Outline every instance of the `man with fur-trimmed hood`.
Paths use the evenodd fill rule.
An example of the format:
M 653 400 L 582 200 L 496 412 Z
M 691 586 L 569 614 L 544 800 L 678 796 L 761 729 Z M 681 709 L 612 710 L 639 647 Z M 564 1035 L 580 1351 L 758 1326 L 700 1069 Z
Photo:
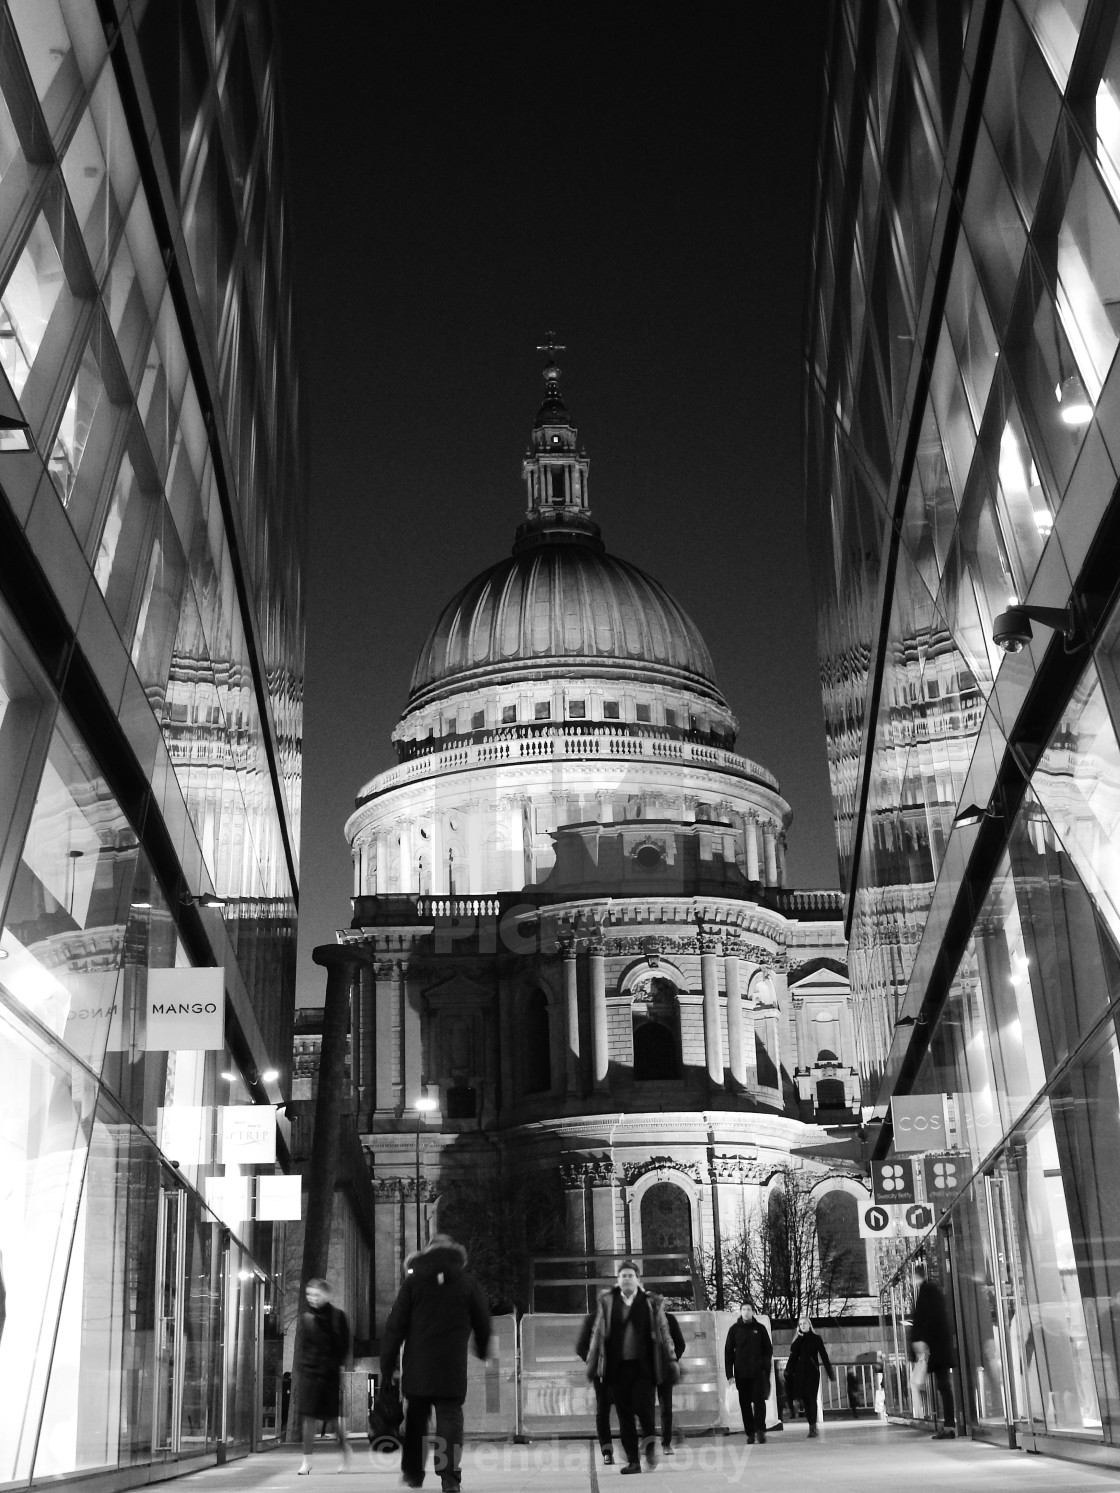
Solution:
M 402 1480 L 410 1487 L 421 1488 L 425 1473 L 424 1439 L 434 1410 L 436 1463 L 444 1493 L 458 1493 L 463 1437 L 463 1405 L 467 1390 L 467 1349 L 472 1332 L 476 1356 L 485 1359 L 491 1331 L 489 1307 L 478 1281 L 466 1271 L 466 1251 L 446 1234 L 436 1234 L 413 1260 L 391 1311 L 382 1347 L 381 1372 L 386 1380 L 396 1374 L 402 1345 L 401 1391 L 407 1402 L 401 1461 Z
M 680 1377 L 674 1345 L 661 1296 L 640 1289 L 638 1267 L 633 1260 L 625 1260 L 618 1270 L 616 1287 L 599 1295 L 587 1358 L 588 1378 L 606 1382 L 618 1413 L 620 1438 L 627 1460 L 620 1471 L 625 1474 L 641 1473 L 641 1450 L 651 1470 L 657 1463 L 654 1424 L 655 1389 L 662 1382 L 674 1383 Z

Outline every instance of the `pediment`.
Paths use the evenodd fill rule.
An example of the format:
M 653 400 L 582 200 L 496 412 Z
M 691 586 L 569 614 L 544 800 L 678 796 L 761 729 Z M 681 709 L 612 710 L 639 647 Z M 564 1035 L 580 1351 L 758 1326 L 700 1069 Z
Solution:
M 814 995 L 833 995 L 849 992 L 850 982 L 847 976 L 827 967 L 821 967 L 799 978 L 791 975 L 788 980 L 788 986 L 791 995 L 801 998 Z
M 423 993 L 431 1005 L 465 1006 L 487 1004 L 493 1002 L 493 990 L 457 973 L 442 983 L 428 989 Z

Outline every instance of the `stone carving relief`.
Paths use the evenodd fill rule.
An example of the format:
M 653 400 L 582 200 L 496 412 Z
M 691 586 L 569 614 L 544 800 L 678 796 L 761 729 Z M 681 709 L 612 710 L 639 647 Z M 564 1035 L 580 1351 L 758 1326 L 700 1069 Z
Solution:
M 640 1162 L 626 1163 L 623 1168 L 623 1178 L 628 1185 L 632 1185 L 642 1177 L 651 1172 L 675 1172 L 686 1176 L 699 1184 L 702 1180 L 700 1166 L 693 1162 L 685 1162 L 671 1156 L 655 1156 Z

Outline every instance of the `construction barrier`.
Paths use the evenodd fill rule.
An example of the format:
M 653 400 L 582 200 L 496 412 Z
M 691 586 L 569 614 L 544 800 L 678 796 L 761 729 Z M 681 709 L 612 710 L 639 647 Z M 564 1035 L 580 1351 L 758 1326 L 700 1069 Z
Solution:
M 583 1363 L 574 1351 L 583 1319 L 582 1315 L 534 1313 L 521 1318 L 521 1348 L 522 1434 L 531 1437 L 594 1434 L 595 1396 Z M 727 1327 L 721 1336 L 715 1318 L 725 1318 L 728 1326 L 734 1318 L 729 1313 L 683 1312 L 675 1314 L 687 1347 L 681 1361 L 681 1381 L 673 1388 L 674 1425 L 684 1433 L 722 1429 L 728 1425 L 723 1401 L 722 1346 Z
M 472 1435 L 505 1436 L 511 1438 L 517 1433 L 518 1398 L 517 1327 L 515 1315 L 494 1316 L 491 1325 L 491 1337 L 487 1359 L 483 1362 L 470 1353 L 468 1357 L 468 1384 L 464 1410 L 464 1420 Z

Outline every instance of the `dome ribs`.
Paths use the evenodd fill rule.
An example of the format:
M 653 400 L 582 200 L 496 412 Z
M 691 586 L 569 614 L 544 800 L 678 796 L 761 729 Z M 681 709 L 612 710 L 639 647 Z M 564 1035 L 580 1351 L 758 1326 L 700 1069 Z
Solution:
M 715 681 L 710 654 L 695 624 L 663 586 L 634 565 L 610 555 L 597 545 L 571 542 L 523 549 L 472 579 L 444 609 L 418 655 L 406 710 L 499 676 L 508 684 L 523 668 L 539 681 L 542 667 L 561 676 L 570 664 L 608 677 L 624 666 L 627 672 L 649 665 L 651 682 L 694 691 L 727 708 Z

